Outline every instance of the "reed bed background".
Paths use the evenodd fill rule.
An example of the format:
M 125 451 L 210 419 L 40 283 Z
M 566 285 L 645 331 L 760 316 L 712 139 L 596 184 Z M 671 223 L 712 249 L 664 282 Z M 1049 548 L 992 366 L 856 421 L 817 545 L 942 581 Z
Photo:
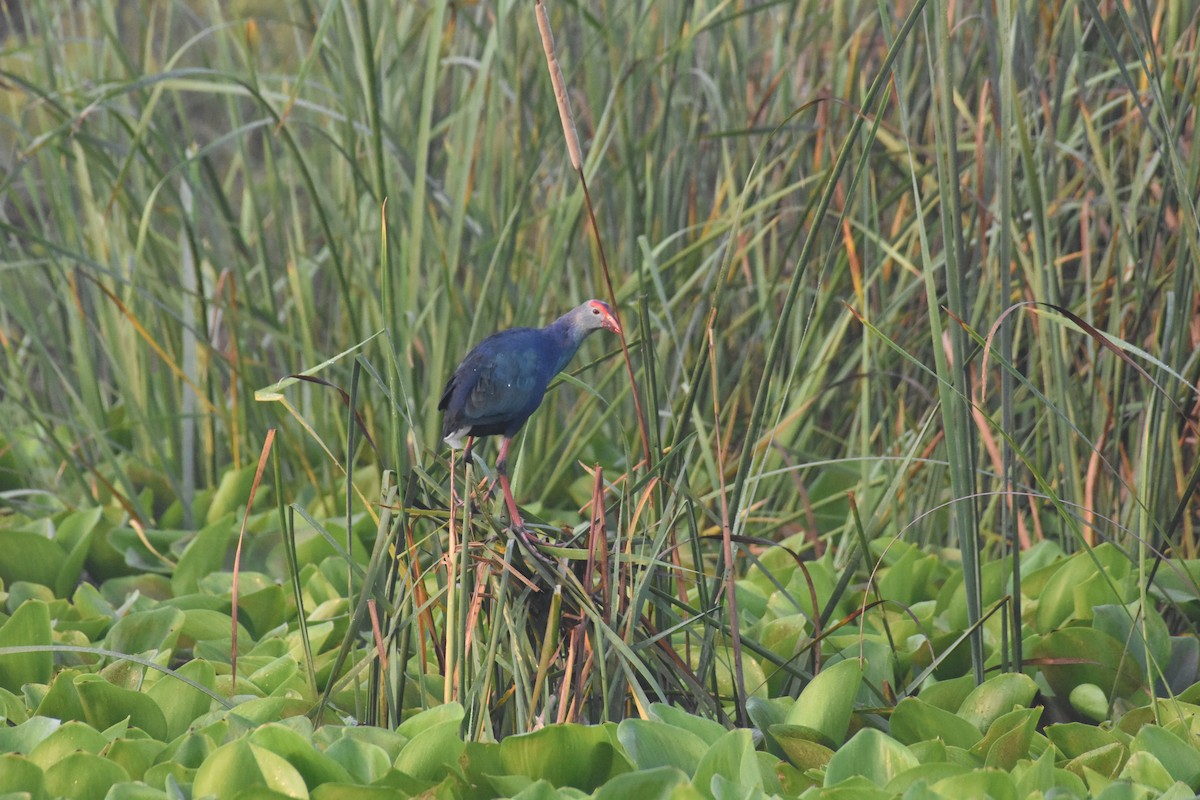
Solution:
M 868 596 L 879 543 L 902 542 L 944 553 L 966 588 L 973 673 L 1020 663 L 1019 553 L 1044 539 L 1069 552 L 1112 541 L 1149 580 L 1156 553 L 1197 558 L 1198 283 L 1197 14 L 1189 3 L 1039 2 L 551 3 L 549 16 L 581 138 L 587 180 L 648 423 L 643 444 L 627 373 L 615 346 L 597 336 L 522 434 L 510 468 L 520 502 L 562 546 L 563 577 L 541 573 L 521 558 L 490 508 L 452 507 L 436 402 L 444 379 L 470 345 L 501 326 L 542 323 L 588 297 L 607 297 L 581 186 L 568 160 L 531 3 L 64 3 L 38 0 L 5 9 L 1 78 L 0 334 L 3 504 L 27 514 L 105 503 L 146 527 L 197 528 L 197 503 L 253 468 L 272 427 L 279 477 L 262 490 L 284 509 L 265 530 L 367 528 L 375 557 L 352 582 L 356 622 L 377 599 L 388 668 L 368 642 L 348 636 L 345 656 L 374 671 L 360 712 L 380 721 L 438 699 L 463 699 L 475 735 L 515 732 L 554 719 L 610 720 L 657 699 L 736 718 L 757 686 L 745 674 L 735 581 L 773 541 L 837 567 L 840 592 Z M 799 681 L 819 667 L 814 647 L 771 667 Z M 1007 565 L 989 584 L 981 570 L 999 558 Z

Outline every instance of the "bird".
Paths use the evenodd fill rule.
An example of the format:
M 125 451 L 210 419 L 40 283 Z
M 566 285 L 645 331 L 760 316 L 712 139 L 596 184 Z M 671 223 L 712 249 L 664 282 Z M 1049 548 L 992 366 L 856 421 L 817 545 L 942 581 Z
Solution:
M 497 479 L 501 486 L 513 531 L 532 553 L 543 558 L 526 531 L 507 476 L 507 458 L 512 439 L 541 404 L 550 381 L 569 364 L 587 335 L 602 329 L 621 334 L 621 325 L 607 303 L 594 299 L 583 303 L 542 328 L 518 327 L 499 331 L 482 340 L 470 350 L 445 384 L 438 406 L 443 413 L 442 437 L 452 449 L 464 449 L 464 460 L 469 459 L 474 439 L 496 435 L 502 436 L 495 465 Z

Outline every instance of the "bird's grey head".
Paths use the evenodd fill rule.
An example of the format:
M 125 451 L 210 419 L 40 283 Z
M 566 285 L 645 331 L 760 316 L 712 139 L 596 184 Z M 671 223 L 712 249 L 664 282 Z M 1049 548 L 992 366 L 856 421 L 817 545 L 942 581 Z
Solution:
M 586 332 L 602 328 L 617 333 L 621 332 L 620 324 L 608 305 L 601 301 L 592 299 L 582 304 L 568 313 L 572 326 Z

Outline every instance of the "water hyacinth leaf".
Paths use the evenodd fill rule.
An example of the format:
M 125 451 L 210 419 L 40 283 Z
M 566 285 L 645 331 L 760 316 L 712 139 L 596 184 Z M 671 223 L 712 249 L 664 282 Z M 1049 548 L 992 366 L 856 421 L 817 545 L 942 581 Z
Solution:
M 848 659 L 826 667 L 804 688 L 786 720 L 786 724 L 799 725 L 818 732 L 826 744 L 838 745 L 844 742 L 855 700 L 862 683 L 862 667 L 856 659 Z
M 313 747 L 311 740 L 295 730 L 279 723 L 271 723 L 254 730 L 248 737 L 249 742 L 282 757 L 298 771 L 310 789 L 324 783 L 336 782 L 345 783 L 353 782 L 348 770 L 326 754 Z
M 363 784 L 373 783 L 381 779 L 391 769 L 392 759 L 384 749 L 375 744 L 354 737 L 346 736 L 338 740 L 327 748 L 326 755 L 337 763 L 352 776 L 352 781 Z
M 931 739 L 940 739 L 949 744 L 969 750 L 982 739 L 982 734 L 976 726 L 959 716 L 925 702 L 921 698 L 909 697 L 898 703 L 891 716 L 891 734 L 900 742 L 909 745 Z
M 213 495 L 205 517 L 205 526 L 213 525 L 228 515 L 232 528 L 232 521 L 236 515 L 244 510 L 257 467 L 253 462 L 239 468 L 226 470 L 222 475 L 216 491 Z M 269 485 L 265 483 L 258 487 L 255 506 L 260 506 L 269 497 Z
M 1161 792 L 1165 792 L 1175 783 L 1174 779 L 1158 758 L 1148 751 L 1140 750 L 1132 753 L 1121 772 L 1120 777 L 1149 787 Z
M 1056 754 L 1054 748 L 1046 748 L 1036 759 L 1016 766 L 1012 771 L 1019 797 L 1031 797 L 1037 792 L 1048 793 L 1055 788 L 1064 790 L 1068 796 L 1077 797 L 1086 796 L 1087 792 L 1082 780 L 1075 774 L 1064 769 L 1057 767 L 1055 762 Z
M 1114 732 L 1094 726 L 1076 722 L 1045 726 L 1044 733 L 1058 751 L 1065 758 L 1070 759 L 1094 749 L 1121 741 Z
M 833 756 L 834 750 L 820 742 L 824 737 L 817 732 L 803 726 L 784 724 L 770 725 L 769 733 L 788 759 L 800 769 L 805 770 L 823 768 Z
M 942 779 L 929 787 L 940 796 L 947 798 L 989 798 L 989 800 L 1023 800 L 1018 797 L 1015 781 L 1008 772 L 995 770 L 974 771 Z
M 402 749 L 393 766 L 397 769 L 420 780 L 432 781 L 439 780 L 447 774 L 456 766 L 465 746 L 459 732 L 460 724 L 459 720 L 450 719 L 439 724 L 423 728 Z
M 185 548 L 171 576 L 172 594 L 177 597 L 197 592 L 200 579 L 224 568 L 232 539 L 237 530 L 233 522 L 234 518 L 231 514 L 205 526 L 194 535 Z
M 0 726 L 0 752 L 28 755 L 33 749 L 57 730 L 62 724 L 61 720 L 42 716 L 34 716 L 18 724 L 10 726 Z
M 936 555 L 925 553 L 915 546 L 909 546 L 895 563 L 881 571 L 879 582 L 879 589 L 882 596 L 887 599 L 904 605 L 908 605 L 931 596 L 928 587 L 930 578 L 938 567 L 938 560 Z
M 763 790 L 763 780 L 756 756 L 750 731 L 746 729 L 737 729 L 729 731 L 707 750 L 698 765 L 692 781 L 693 785 L 703 792 L 711 786 L 715 778 L 719 777 L 745 791 L 747 789 Z
M 138 781 L 142 780 L 147 770 L 156 762 L 158 757 L 166 747 L 163 742 L 149 738 L 118 738 L 111 743 L 104 754 L 108 759 L 121 766 L 129 776 L 131 780 Z
M 918 760 L 909 748 L 878 730 L 870 728 L 865 728 L 856 733 L 849 741 L 835 752 L 826 768 L 825 786 L 829 787 L 856 776 L 864 777 L 877 787 L 884 787 L 903 772 L 919 765 Z
M 631 718 L 620 721 L 617 727 L 617 738 L 639 770 L 650 770 L 662 767 L 671 767 L 680 770 L 689 777 L 693 775 L 701 759 L 710 746 L 699 737 L 689 731 L 654 720 L 643 720 Z
M 264 635 L 269 631 L 282 625 L 289 616 L 287 598 L 281 585 L 273 585 L 239 596 L 239 622 L 246 625 L 252 635 L 258 638 Z
M 1091 619 L 1090 609 L 1098 605 L 1126 602 L 1124 595 L 1131 567 L 1129 559 L 1117 548 L 1108 542 L 1091 549 L 1090 553 L 1080 552 L 1067 559 L 1046 582 L 1045 587 L 1037 597 L 1036 629 L 1043 634 L 1058 628 L 1073 618 Z M 1077 613 L 1086 615 L 1077 618 Z
M 1040 638 L 1032 649 L 1032 657 L 1037 661 L 1048 684 L 1059 697 L 1068 698 L 1073 688 L 1081 684 L 1095 684 L 1109 697 L 1127 697 L 1144 684 L 1144 677 L 1139 666 L 1123 645 L 1111 636 L 1095 628 L 1073 627 L 1055 631 Z
M 52 644 L 52 636 L 49 607 L 42 601 L 32 601 L 21 604 L 0 628 L 0 648 L 17 648 L 35 646 L 46 646 Z M 27 651 L 0 656 L 0 687 L 18 694 L 25 683 L 49 683 L 53 673 L 53 654 L 47 651 Z
M 619 756 L 608 731 L 608 726 L 590 726 L 575 724 L 565 724 L 546 727 L 530 733 L 506 737 L 500 744 L 500 759 L 506 773 L 510 775 L 526 776 L 532 781 L 545 780 L 555 787 L 571 786 L 587 792 L 594 791 L 613 775 L 628 771 L 629 766 L 623 755 Z
M 969 693 L 958 710 L 958 715 L 982 732 L 986 732 L 993 722 L 1016 707 L 1028 706 L 1037 692 L 1037 686 L 1033 679 L 1019 673 L 1005 673 L 987 680 Z
M 652 800 L 671 800 L 679 796 L 676 790 L 688 784 L 689 778 L 684 772 L 670 766 L 663 766 L 651 769 L 644 769 L 616 776 L 601 787 L 594 796 L 596 800 L 629 800 L 633 798 Z M 697 797 L 703 796 L 696 792 Z
M 66 551 L 66 557 L 59 567 L 58 572 L 53 588 L 57 597 L 67 597 L 79 582 L 80 576 L 99 522 L 102 518 L 102 508 L 97 506 L 92 508 L 69 513 L 58 526 L 56 540 Z
M 1123 606 L 1117 605 L 1098 606 L 1094 610 L 1093 627 L 1108 634 L 1119 642 L 1127 644 L 1130 655 L 1136 659 L 1144 675 L 1157 674 L 1166 668 L 1171 656 L 1171 637 L 1165 622 L 1155 608 L 1143 609 L 1139 601 L 1135 601 Z
M 1083 753 L 1065 763 L 1064 767 L 1090 783 L 1088 772 L 1094 773 L 1105 779 L 1114 779 L 1128 757 L 1128 751 L 1123 744 L 1113 743 Z
M 46 770 L 69 754 L 78 751 L 93 753 L 99 753 L 109 744 L 109 739 L 87 723 L 77 721 L 71 721 L 65 723 L 39 743 L 28 755 L 31 761 Z
M 1090 683 L 1083 683 L 1071 689 L 1068 700 L 1072 708 L 1082 716 L 1095 722 L 1101 722 L 1107 718 L 1109 706 L 1108 698 L 1100 687 Z
M 39 533 L 15 530 L 0 530 L 0 580 L 7 586 L 19 580 L 31 582 L 52 588 L 56 586 L 60 570 L 67 557 L 67 553 L 61 545 Z
M 936 683 L 922 688 L 919 696 L 921 700 L 930 705 L 956 714 L 965 700 L 976 687 L 973 677 L 968 674 L 959 674 L 961 676 L 946 680 L 940 680 Z
M 920 797 L 937 797 L 927 786 L 947 778 L 963 774 L 969 771 L 967 767 L 949 762 L 921 763 L 896 775 L 884 788 L 893 796 Z M 913 787 L 919 783 L 925 784 L 927 787 Z M 906 794 L 911 790 L 913 794 Z
M 180 632 L 184 646 L 189 642 L 213 642 L 230 640 L 232 629 L 232 618 L 230 614 L 219 611 L 201 608 L 189 608 L 183 612 L 182 626 Z M 238 638 L 239 648 L 251 649 L 255 641 L 239 621 L 238 628 Z
M 986 767 L 1004 770 L 1011 770 L 1019 760 L 1029 757 L 1029 752 L 1034 736 L 1037 722 L 1041 715 L 1041 708 L 1020 708 L 1002 716 L 992 723 L 983 739 L 972 749 L 973 753 L 982 757 Z
M 44 774 L 42 768 L 17 753 L 5 752 L 0 755 L 0 795 L 22 792 L 27 793 L 27 797 L 37 798 L 43 796 L 44 790 Z
M 114 784 L 129 781 L 129 776 L 121 766 L 110 760 L 89 752 L 72 752 L 44 769 L 44 783 L 46 792 L 49 796 L 83 800 L 94 798 L 104 798 Z
M 99 675 L 86 674 L 77 676 L 74 681 L 86 721 L 101 731 L 125 719 L 155 739 L 164 740 L 168 732 L 164 714 L 155 701 L 146 694 L 113 685 Z
M 175 677 L 169 675 L 162 677 L 146 690 L 146 694 L 155 701 L 162 710 L 167 727 L 166 740 L 172 740 L 183 734 L 196 719 L 209 711 L 214 701 L 211 697 Z M 202 659 L 192 659 L 174 671 L 178 676 L 189 679 L 211 690 L 215 689 L 215 670 L 212 664 Z
M 1200 787 L 1200 751 L 1196 746 L 1196 739 L 1193 734 L 1190 742 L 1186 742 L 1178 736 L 1162 727 L 1155 725 L 1146 725 L 1139 731 L 1129 746 L 1130 753 L 1143 752 L 1151 754 L 1160 762 L 1174 780 L 1181 781 L 1193 787 Z
M 308 797 L 308 792 L 303 777 L 285 758 L 243 739 L 239 739 L 221 746 L 202 763 L 196 772 L 192 790 L 194 798 L 209 795 L 220 797 L 233 797 L 243 790 L 252 787 L 262 787 L 290 797 Z
M 710 746 L 726 734 L 727 729 L 716 721 L 691 714 L 681 708 L 660 703 L 655 703 L 650 706 L 649 712 L 650 719 L 656 719 L 669 725 L 689 731 L 697 736 Z
M 183 628 L 185 620 L 185 613 L 177 609 L 163 606 L 154 609 L 132 613 L 120 619 L 109 632 L 105 641 L 105 648 L 121 653 L 132 654 L 168 652 L 173 650 Z
M 393 800 L 401 795 L 394 786 L 365 786 L 357 784 L 335 783 L 324 783 L 314 788 L 309 796 L 314 800 Z

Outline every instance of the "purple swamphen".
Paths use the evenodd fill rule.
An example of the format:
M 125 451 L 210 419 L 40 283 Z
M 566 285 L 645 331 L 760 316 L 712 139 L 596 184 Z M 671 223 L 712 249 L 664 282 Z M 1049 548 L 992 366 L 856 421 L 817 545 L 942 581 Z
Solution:
M 620 334 L 619 322 L 607 304 L 597 300 L 589 300 L 542 328 L 519 327 L 498 332 L 484 339 L 469 352 L 447 382 L 437 407 L 444 412 L 442 431 L 445 442 L 455 449 L 461 448 L 466 437 L 464 460 L 469 457 L 474 438 L 500 434 L 502 438 L 495 467 L 502 488 L 513 529 L 534 554 L 538 553 L 524 527 L 505 472 L 510 441 L 539 406 L 551 379 L 568 365 L 589 333 L 602 328 Z

